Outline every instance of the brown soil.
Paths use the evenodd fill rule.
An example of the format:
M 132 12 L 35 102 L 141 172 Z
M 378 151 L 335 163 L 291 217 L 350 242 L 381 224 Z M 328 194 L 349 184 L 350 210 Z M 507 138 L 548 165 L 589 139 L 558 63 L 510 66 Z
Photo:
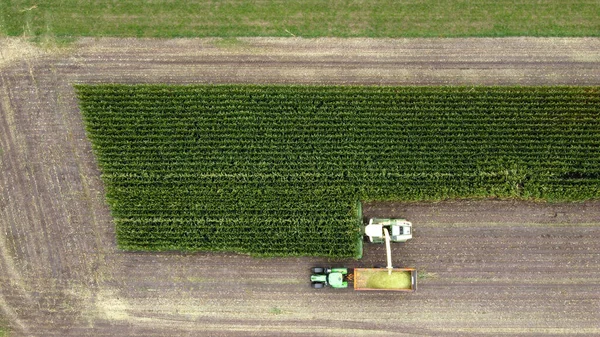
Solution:
M 557 204 L 491 200 L 426 203 L 372 203 L 365 205 L 364 216 L 406 217 L 414 222 L 415 234 L 410 242 L 393 246 L 395 267 L 417 267 L 422 275 L 418 292 L 411 294 L 368 293 L 328 289 L 316 292 L 309 287 L 309 268 L 316 265 L 358 267 L 385 265 L 384 245 L 366 245 L 363 260 L 335 260 L 320 258 L 283 258 L 261 259 L 233 254 L 134 253 L 118 251 L 97 164 L 85 134 L 72 84 L 104 82 L 233 83 L 448 84 L 464 85 L 547 84 L 600 85 L 600 39 L 555 39 L 511 38 L 507 39 L 425 39 L 403 40 L 337 39 L 245 39 L 224 43 L 217 39 L 179 40 L 83 39 L 62 53 L 40 52 L 28 44 L 26 58 L 18 58 L 18 43 L 1 41 L 13 49 L 3 54 L 0 70 L 0 321 L 8 322 L 14 336 L 342 336 L 355 335 L 408 336 L 415 335 L 474 336 L 521 335 L 536 336 L 569 335 L 600 336 L 600 202 Z

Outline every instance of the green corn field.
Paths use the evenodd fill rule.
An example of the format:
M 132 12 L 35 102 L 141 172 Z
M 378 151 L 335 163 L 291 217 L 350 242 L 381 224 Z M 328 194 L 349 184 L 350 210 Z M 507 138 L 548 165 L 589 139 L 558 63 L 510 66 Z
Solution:
M 116 224 L 117 240 L 120 248 L 130 250 L 192 250 L 231 251 L 267 256 L 308 255 L 339 257 L 358 257 L 361 249 L 355 244 L 361 237 L 356 201 L 427 201 L 454 198 L 509 198 L 548 201 L 577 201 L 600 198 L 600 87 L 403 87 L 208 85 L 173 86 L 161 85 L 111 85 L 76 85 L 87 132 L 100 166 L 108 200 Z

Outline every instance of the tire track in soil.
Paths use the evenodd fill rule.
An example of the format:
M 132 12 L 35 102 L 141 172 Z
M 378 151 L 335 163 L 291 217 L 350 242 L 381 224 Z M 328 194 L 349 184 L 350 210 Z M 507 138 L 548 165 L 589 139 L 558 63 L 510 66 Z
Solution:
M 394 266 L 417 266 L 425 276 L 416 294 L 356 293 L 350 290 L 314 292 L 308 285 L 309 268 L 315 265 L 373 266 L 385 264 L 385 247 L 367 245 L 362 261 L 315 258 L 284 258 L 262 259 L 227 253 L 147 253 L 123 252 L 116 249 L 113 228 L 95 158 L 85 134 L 72 83 L 268 83 L 466 85 L 548 85 L 553 84 L 600 85 L 600 39 L 546 39 L 524 38 L 492 39 L 309 39 L 251 38 L 220 48 L 218 39 L 82 39 L 69 51 L 56 56 L 43 56 L 0 68 L 3 94 L 0 121 L 1 168 L 0 227 L 3 235 L 0 270 L 0 304 L 16 336 L 148 336 L 169 335 L 260 336 L 365 335 L 406 336 L 411 335 L 494 336 L 500 333 L 536 335 L 599 335 L 600 297 L 600 202 L 553 204 L 494 200 L 427 203 L 375 203 L 364 205 L 365 216 L 405 216 L 415 223 L 414 240 L 394 247 Z

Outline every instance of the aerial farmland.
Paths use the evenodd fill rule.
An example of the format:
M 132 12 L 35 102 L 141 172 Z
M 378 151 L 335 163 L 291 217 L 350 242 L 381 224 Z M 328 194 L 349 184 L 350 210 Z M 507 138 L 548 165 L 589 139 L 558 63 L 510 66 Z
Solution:
M 526 4 L 483 5 L 469 9 L 454 2 L 445 5 L 415 4 L 410 15 L 390 2 L 378 1 L 366 6 L 333 2 L 317 11 L 315 2 L 286 6 L 273 2 L 265 13 L 258 4 L 150 4 L 145 9 L 156 18 L 126 21 L 144 15 L 135 6 L 45 5 L 32 3 L 0 4 L 0 50 L 0 336 L 514 336 L 600 336 L 600 41 L 598 33 L 597 4 L 582 2 L 576 6 L 550 1 L 536 10 L 561 18 L 550 23 L 528 15 L 533 9 Z M 386 246 L 366 241 L 360 228 L 372 218 L 401 218 L 410 220 L 415 228 L 411 241 L 391 244 L 393 266 L 419 270 L 417 292 L 355 292 L 350 289 L 312 289 L 309 277 L 314 266 L 368 268 L 385 265 Z M 395 8 L 388 16 L 367 14 L 379 8 Z M 193 12 L 211 12 L 213 22 L 205 22 Z M 397 24 L 392 14 L 413 18 Z

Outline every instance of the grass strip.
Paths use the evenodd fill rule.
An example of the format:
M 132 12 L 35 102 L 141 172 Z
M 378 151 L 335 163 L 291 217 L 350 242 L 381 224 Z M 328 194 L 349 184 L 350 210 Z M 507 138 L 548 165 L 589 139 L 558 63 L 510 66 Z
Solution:
M 600 36 L 600 1 L 574 0 L 517 1 L 513 0 L 479 1 L 459 0 L 445 1 L 423 0 L 404 1 L 384 0 L 358 1 L 320 0 L 278 1 L 273 0 L 259 1 L 236 0 L 220 1 L 176 0 L 145 1 L 141 0 L 118 1 L 48 0 L 43 2 L 27 0 L 0 1 L 0 32 L 13 36 L 56 36 L 60 38 L 84 36 L 147 37 L 237 37 L 244 36 L 357 37 L 419 37 L 580 36 Z

